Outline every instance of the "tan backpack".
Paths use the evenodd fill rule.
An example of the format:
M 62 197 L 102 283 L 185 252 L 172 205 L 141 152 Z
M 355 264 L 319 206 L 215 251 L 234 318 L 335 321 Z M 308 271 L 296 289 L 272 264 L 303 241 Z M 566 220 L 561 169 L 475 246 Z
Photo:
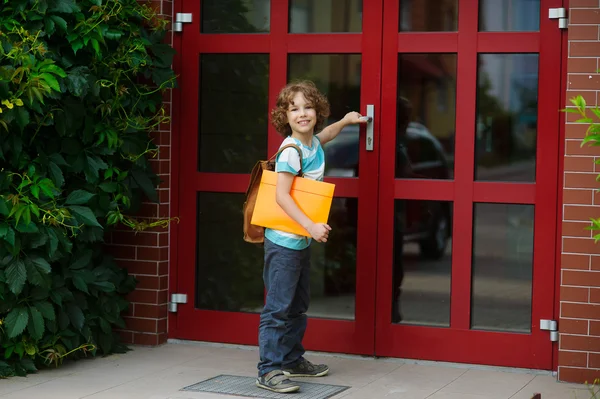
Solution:
M 298 151 L 300 158 L 300 167 L 299 176 L 303 176 L 302 167 L 302 161 L 303 157 L 302 150 L 296 144 L 289 144 L 284 146 L 268 160 L 263 160 L 256 163 L 252 170 L 249 185 L 246 194 L 246 200 L 243 206 L 244 223 L 243 224 L 244 240 L 249 243 L 260 244 L 264 243 L 264 234 L 265 228 L 251 224 L 252 217 L 255 206 L 263 170 L 275 171 L 275 167 L 276 157 L 284 150 L 290 147 L 294 148 Z

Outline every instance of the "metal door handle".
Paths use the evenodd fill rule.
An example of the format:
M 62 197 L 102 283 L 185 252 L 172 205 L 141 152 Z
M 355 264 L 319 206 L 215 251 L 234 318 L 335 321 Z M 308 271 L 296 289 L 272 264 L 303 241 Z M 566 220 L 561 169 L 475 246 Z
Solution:
M 367 121 L 366 132 L 366 151 L 373 151 L 374 147 L 373 121 L 374 115 L 374 105 L 367 105 L 367 110 L 366 117 Z

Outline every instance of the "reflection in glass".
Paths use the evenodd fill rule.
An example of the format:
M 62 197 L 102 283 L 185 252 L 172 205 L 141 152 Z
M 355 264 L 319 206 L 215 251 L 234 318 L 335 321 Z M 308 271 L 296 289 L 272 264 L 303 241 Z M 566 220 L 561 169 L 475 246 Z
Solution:
M 326 95 L 331 105 L 331 114 L 326 126 L 341 119 L 350 111 L 358 111 L 360 107 L 361 56 L 353 54 L 293 54 L 289 56 L 288 80 L 307 79 L 314 81 L 320 91 Z M 325 145 L 326 163 L 325 176 L 358 177 L 359 145 L 359 125 L 351 125 L 342 130 L 336 139 Z
M 456 100 L 456 54 L 400 54 L 398 70 L 397 128 L 396 137 L 396 178 L 435 179 L 453 179 L 454 167 L 455 118 Z
M 197 256 L 196 307 L 202 309 L 228 311 L 254 311 L 259 313 L 262 309 L 264 288 L 262 279 L 263 257 L 263 249 L 255 245 L 250 245 L 239 239 L 243 226 L 242 204 L 244 200 L 244 194 L 218 193 L 200 192 L 198 196 L 197 203 L 198 216 L 197 223 Z
M 270 29 L 270 0 L 201 0 L 202 9 L 201 12 L 202 19 L 201 32 L 209 34 L 224 33 L 238 34 L 245 33 L 268 33 Z
M 532 280 L 533 265 L 534 219 L 534 205 L 496 204 L 475 204 L 474 215 L 471 325 L 473 329 L 501 331 L 531 332 Z
M 458 25 L 458 0 L 400 0 L 400 12 L 399 31 L 426 32 L 457 31 Z
M 511 32 L 512 31 L 539 31 L 540 17 L 540 0 L 479 0 L 479 31 Z
M 311 296 L 311 303 L 307 314 L 311 317 L 316 317 L 353 320 L 355 316 L 356 278 L 357 213 L 358 200 L 354 198 L 334 198 L 328 224 L 333 228 L 327 245 L 312 243 Z
M 269 56 L 261 54 L 203 54 L 200 61 L 201 67 L 199 114 L 199 152 L 198 167 L 200 172 L 225 173 L 249 173 L 258 159 L 266 159 L 267 153 Z
M 443 201 L 401 200 L 395 200 L 393 285 L 392 322 L 399 323 L 439 326 L 450 326 L 450 305 L 452 248 L 451 242 L 452 222 L 452 203 Z
M 535 182 L 538 99 L 538 54 L 481 54 L 479 58 L 478 85 L 477 96 L 476 155 L 475 179 L 488 181 Z
M 362 32 L 362 0 L 290 0 L 290 33 L 326 33 L 337 32 L 341 33 L 358 32 Z

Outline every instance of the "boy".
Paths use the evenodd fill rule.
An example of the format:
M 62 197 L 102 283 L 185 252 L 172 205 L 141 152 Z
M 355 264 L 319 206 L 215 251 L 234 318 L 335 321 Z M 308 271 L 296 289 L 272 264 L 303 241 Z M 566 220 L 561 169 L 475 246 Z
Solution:
M 300 387 L 291 381 L 288 377 L 318 377 L 326 375 L 330 369 L 325 365 L 315 365 L 305 359 L 302 343 L 307 321 L 306 313 L 309 302 L 310 238 L 270 229 L 265 229 L 265 262 L 263 277 L 267 293 L 265 306 L 260 318 L 259 335 L 260 360 L 258 366 L 257 386 L 274 392 L 283 393 L 298 391 Z M 332 227 L 323 223 L 314 223 L 300 209 L 289 194 L 294 178 L 300 170 L 300 161 L 305 178 L 323 181 L 325 165 L 323 145 L 334 139 L 345 126 L 366 121 L 356 112 L 350 112 L 340 121 L 327 127 L 315 136 L 314 131 L 323 125 L 330 113 L 328 101 L 309 80 L 289 84 L 283 88 L 278 97 L 275 109 L 271 113 L 273 126 L 286 138 L 281 145 L 295 144 L 301 148 L 303 153 L 302 160 L 294 147 L 285 150 L 276 158 L 276 171 L 278 175 L 276 190 L 276 199 L 279 206 L 293 219 L 306 229 L 316 242 L 326 242 Z

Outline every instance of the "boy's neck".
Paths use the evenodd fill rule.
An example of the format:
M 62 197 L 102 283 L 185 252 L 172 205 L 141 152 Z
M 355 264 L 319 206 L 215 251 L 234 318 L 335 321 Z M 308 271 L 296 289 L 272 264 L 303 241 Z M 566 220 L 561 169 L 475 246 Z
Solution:
M 307 133 L 305 134 L 292 131 L 292 133 L 291 137 L 298 140 L 303 144 L 308 147 L 312 147 L 312 143 L 314 134 L 314 132 Z

